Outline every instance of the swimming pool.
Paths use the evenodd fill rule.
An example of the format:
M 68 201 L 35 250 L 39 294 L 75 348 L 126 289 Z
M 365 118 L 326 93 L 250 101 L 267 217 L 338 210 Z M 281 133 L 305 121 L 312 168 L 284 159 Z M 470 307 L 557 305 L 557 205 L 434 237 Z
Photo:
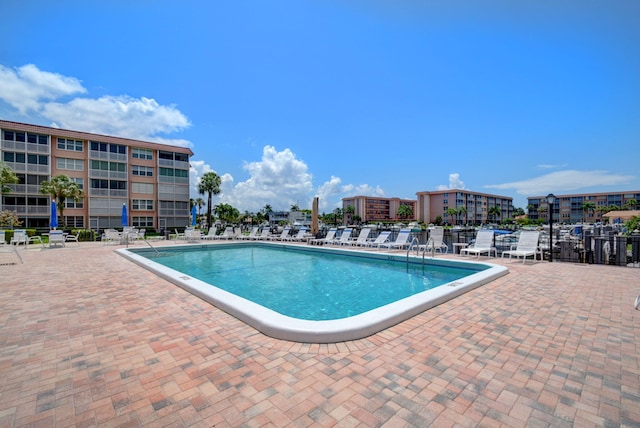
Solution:
M 292 341 L 322 343 L 357 339 L 373 334 L 507 273 L 506 268 L 489 264 L 402 256 L 370 252 L 295 246 L 279 243 L 234 242 L 227 244 L 211 244 L 161 248 L 157 255 L 153 249 L 139 249 L 117 250 L 123 255 L 240 319 L 269 336 Z

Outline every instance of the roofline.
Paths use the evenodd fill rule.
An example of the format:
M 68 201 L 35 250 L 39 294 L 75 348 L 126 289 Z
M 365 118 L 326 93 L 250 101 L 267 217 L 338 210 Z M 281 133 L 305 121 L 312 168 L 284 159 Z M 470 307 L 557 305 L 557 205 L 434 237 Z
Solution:
M 20 130 L 44 133 L 62 137 L 77 138 L 85 140 L 98 140 L 109 143 L 122 143 L 125 141 L 131 142 L 131 145 L 138 145 L 144 148 L 172 148 L 179 149 L 179 152 L 186 153 L 190 156 L 195 155 L 189 147 L 177 146 L 166 144 L 121 137 L 112 136 L 81 131 L 70 130 L 18 122 L 4 120 L 0 119 L 0 128 L 13 129 L 16 127 Z

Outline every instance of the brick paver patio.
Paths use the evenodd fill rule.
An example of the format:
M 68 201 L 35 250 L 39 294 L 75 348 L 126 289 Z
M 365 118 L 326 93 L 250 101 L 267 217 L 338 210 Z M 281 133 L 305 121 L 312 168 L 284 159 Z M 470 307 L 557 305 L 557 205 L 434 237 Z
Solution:
M 114 253 L 115 246 L 85 243 L 64 248 L 19 250 L 25 264 L 5 265 L 17 259 L 10 254 L 0 254 L 0 427 L 100 426 L 105 427 L 167 426 L 182 427 L 320 427 L 530 426 L 539 427 L 640 426 L 640 311 L 633 310 L 633 302 L 640 289 L 640 269 L 541 262 L 533 264 L 507 263 L 511 274 L 366 339 L 334 344 L 300 344 L 268 338 L 243 323 Z

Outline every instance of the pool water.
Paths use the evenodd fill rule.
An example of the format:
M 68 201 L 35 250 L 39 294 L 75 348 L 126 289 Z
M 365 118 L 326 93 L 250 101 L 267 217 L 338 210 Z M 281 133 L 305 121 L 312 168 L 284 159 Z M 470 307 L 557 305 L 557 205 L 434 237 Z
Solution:
M 207 248 L 161 251 L 158 255 L 146 252 L 144 256 L 158 263 L 263 306 L 283 315 L 304 320 L 332 320 L 351 317 L 457 280 L 488 268 L 475 264 L 470 267 L 426 266 L 421 264 L 351 255 L 339 254 L 257 245 L 236 245 L 224 246 L 212 245 Z
M 428 309 L 468 292 L 508 273 L 504 266 L 487 263 L 430 258 L 385 253 L 266 242 L 232 242 L 173 246 L 160 249 L 117 249 L 117 253 L 246 323 L 264 334 L 278 339 L 308 343 L 332 343 L 364 338 L 408 319 Z

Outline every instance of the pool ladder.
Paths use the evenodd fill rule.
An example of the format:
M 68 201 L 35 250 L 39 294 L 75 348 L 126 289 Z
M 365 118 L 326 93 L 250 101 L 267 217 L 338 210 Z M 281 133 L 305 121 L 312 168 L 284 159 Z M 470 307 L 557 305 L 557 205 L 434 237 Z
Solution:
M 416 256 L 420 255 L 419 254 L 420 247 L 418 246 L 420 245 L 418 237 L 414 237 L 411 241 L 407 250 L 406 259 L 407 268 L 409 265 L 409 255 L 414 244 L 415 242 L 416 252 Z M 425 256 L 425 255 L 427 251 L 426 246 L 424 252 L 423 250 L 422 259 L 422 264 L 424 270 Z

